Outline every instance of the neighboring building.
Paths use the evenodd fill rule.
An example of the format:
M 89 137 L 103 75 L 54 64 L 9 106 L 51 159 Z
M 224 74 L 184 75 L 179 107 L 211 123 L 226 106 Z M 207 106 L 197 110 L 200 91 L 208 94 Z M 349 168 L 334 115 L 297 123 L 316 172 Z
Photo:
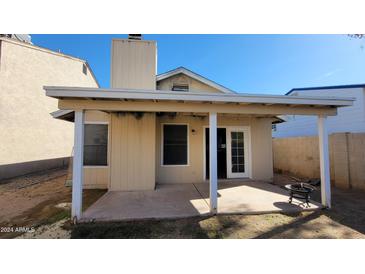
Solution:
M 354 106 L 338 109 L 337 116 L 328 117 L 328 134 L 342 132 L 350 132 L 354 133 L 365 132 L 365 98 L 364 94 L 365 90 L 365 84 L 359 84 L 357 85 L 327 86 L 325 87 L 297 88 L 291 90 L 285 95 L 292 96 L 305 96 L 346 97 L 355 98 L 356 100 L 353 105 Z M 286 115 L 288 116 L 282 117 L 286 122 L 274 125 L 273 126 L 273 137 L 278 138 L 308 136 L 313 136 L 318 134 L 317 127 L 317 121 L 316 117 L 310 116 Z
M 312 98 L 289 96 L 238 94 L 191 71 L 181 67 L 166 73 L 156 76 L 156 43 L 152 41 L 116 39 L 112 42 L 111 88 L 45 87 L 47 96 L 57 98 L 59 110 L 52 114 L 57 118 L 74 121 L 75 131 L 75 143 L 73 163 L 73 178 L 72 217 L 82 218 L 82 186 L 89 188 L 105 188 L 111 191 L 131 191 L 154 190 L 157 184 L 175 184 L 210 183 L 210 212 L 217 212 L 217 180 L 234 179 L 251 179 L 270 182 L 273 178 L 272 141 L 271 128 L 273 122 L 278 121 L 277 115 L 309 115 L 320 116 L 321 156 L 322 181 L 325 191 L 322 202 L 326 206 L 330 206 L 327 142 L 325 127 L 326 115 L 335 115 L 337 107 L 352 105 L 352 100 L 344 100 L 336 98 Z
M 58 167 L 66 164 L 72 152 L 73 142 L 73 125 L 63 121 L 55 121 L 49 113 L 57 107 L 57 102 L 45 96 L 43 88 L 44 85 L 59 85 L 93 87 L 99 87 L 97 82 L 87 63 L 83 60 L 10 38 L 0 36 L 0 144 L 0 179 L 8 178 L 44 169 Z
M 31 44 L 32 44 L 31 40 L 31 36 L 28 34 L 0 34 L 0 37 L 10 38 L 21 42 L 25 42 Z

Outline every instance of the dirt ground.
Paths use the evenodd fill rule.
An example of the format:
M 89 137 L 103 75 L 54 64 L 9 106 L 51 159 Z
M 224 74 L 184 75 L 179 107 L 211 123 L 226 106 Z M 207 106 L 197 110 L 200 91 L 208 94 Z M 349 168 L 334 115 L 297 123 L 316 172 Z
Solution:
M 67 169 L 58 169 L 20 177 L 0 182 L 0 238 L 13 238 L 20 235 L 23 237 L 37 237 L 40 232 L 46 230 L 51 225 L 57 224 L 64 226 L 66 222 L 58 222 L 68 220 L 70 216 L 71 188 L 65 186 L 65 182 L 67 173 Z M 84 195 L 83 204 L 84 208 L 89 206 L 106 192 L 102 190 L 85 190 Z M 52 238 L 60 238 L 65 235 L 63 231 L 57 231 L 53 234 L 49 235 Z M 25 231 L 31 231 L 26 233 L 21 233 Z
M 55 170 L 42 173 L 21 177 L 0 183 L 0 238 L 108 238 L 233 238 L 237 239 L 258 238 L 365 238 L 365 192 L 332 189 L 333 207 L 329 210 L 324 210 L 313 212 L 305 212 L 298 214 L 228 215 L 222 215 L 211 217 L 201 217 L 170 220 L 79 224 L 75 226 L 69 221 L 70 215 L 71 187 L 65 187 L 66 170 Z M 84 208 L 88 207 L 106 192 L 102 190 L 84 190 Z M 276 174 L 274 183 L 281 186 L 293 180 L 289 176 Z M 313 199 L 319 201 L 320 194 L 318 190 L 313 196 Z M 16 228 L 22 232 L 15 232 Z M 23 233 L 27 228 L 29 232 Z

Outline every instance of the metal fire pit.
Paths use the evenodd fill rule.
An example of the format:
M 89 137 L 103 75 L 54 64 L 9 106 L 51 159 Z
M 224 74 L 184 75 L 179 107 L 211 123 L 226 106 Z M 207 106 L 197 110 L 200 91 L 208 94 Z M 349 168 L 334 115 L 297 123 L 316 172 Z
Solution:
M 304 200 L 307 205 L 307 207 L 309 207 L 309 203 L 310 195 L 316 188 L 313 186 L 309 184 L 305 183 L 297 183 L 293 184 L 289 184 L 285 185 L 285 187 L 289 192 L 290 196 L 289 201 L 289 203 L 292 203 L 293 198 L 298 198 L 296 199 Z

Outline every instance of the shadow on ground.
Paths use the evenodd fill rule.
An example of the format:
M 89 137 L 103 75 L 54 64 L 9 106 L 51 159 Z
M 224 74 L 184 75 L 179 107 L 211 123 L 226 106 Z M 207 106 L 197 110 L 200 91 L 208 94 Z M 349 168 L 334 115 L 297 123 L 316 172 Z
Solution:
M 283 238 L 293 239 L 300 238 L 315 238 L 319 239 L 334 238 L 364 238 L 364 235 L 335 221 L 328 217 L 326 211 L 317 211 L 315 212 L 304 212 L 296 214 L 274 214 L 252 215 L 223 215 L 208 217 L 199 217 L 171 220 L 161 220 L 118 222 L 90 223 L 83 223 L 72 227 L 71 238 L 87 238 L 110 239 L 116 238 L 129 239 L 221 239 L 229 238 L 238 239 L 258 238 L 256 239 Z
M 355 230 L 365 235 L 365 192 L 357 190 L 345 190 L 336 188 L 332 188 L 331 191 L 332 205 L 331 209 L 327 210 L 321 211 L 321 215 L 323 215 L 338 223 Z M 282 186 L 288 183 L 293 182 L 290 175 L 280 174 L 275 174 L 275 177 L 274 181 L 276 185 Z M 311 199 L 317 202 L 321 202 L 321 196 L 320 187 L 317 187 L 317 189 L 312 195 Z

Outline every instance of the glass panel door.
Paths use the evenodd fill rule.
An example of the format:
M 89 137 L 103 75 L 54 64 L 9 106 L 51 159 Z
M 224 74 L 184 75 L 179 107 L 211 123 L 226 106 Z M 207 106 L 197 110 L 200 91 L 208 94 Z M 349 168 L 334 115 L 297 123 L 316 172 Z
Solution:
M 228 148 L 227 155 L 228 153 L 227 165 L 227 173 L 229 178 L 239 178 L 248 177 L 248 145 L 247 147 L 248 139 L 248 135 L 246 130 L 240 129 L 231 129 L 227 131 Z

